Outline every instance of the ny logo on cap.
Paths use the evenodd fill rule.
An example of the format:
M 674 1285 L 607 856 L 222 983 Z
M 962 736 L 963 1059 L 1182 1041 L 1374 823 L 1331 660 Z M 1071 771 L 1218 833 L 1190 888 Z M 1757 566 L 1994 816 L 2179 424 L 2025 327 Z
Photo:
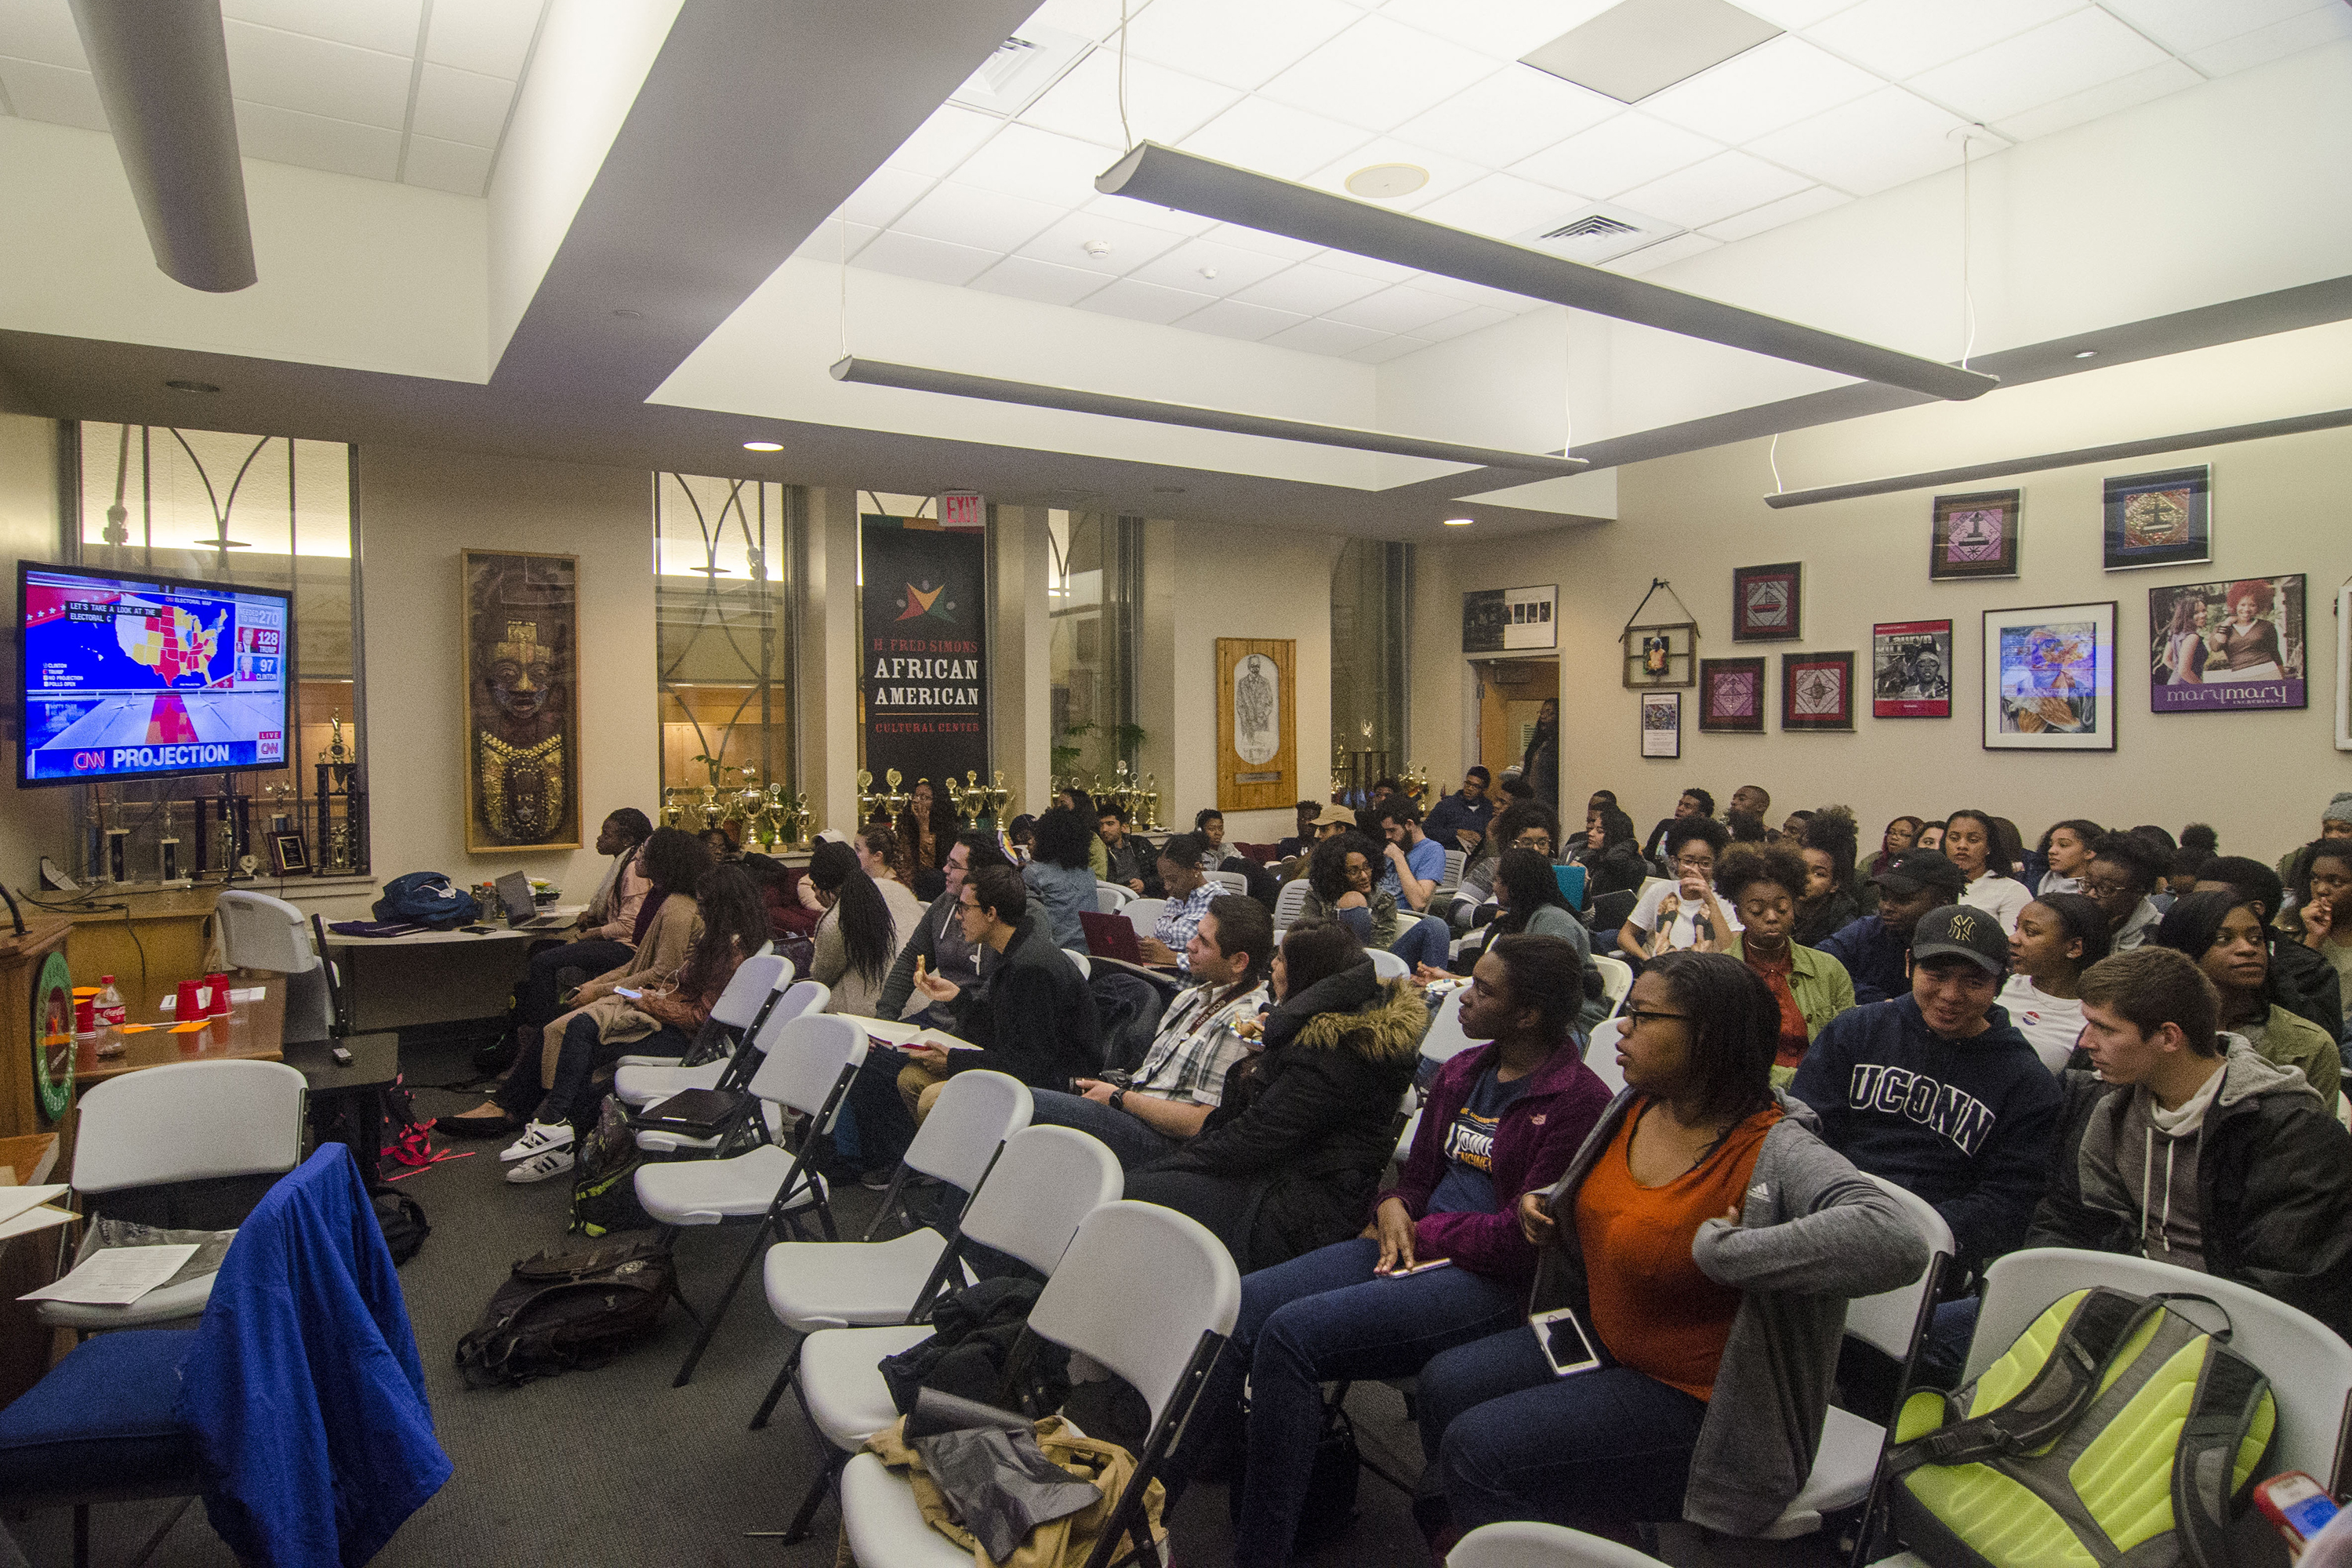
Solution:
M 1949 934 L 1953 940 L 1964 942 L 1973 942 L 1977 940 L 1973 928 L 1973 916 L 1964 912 L 1955 914 L 1948 924 Z

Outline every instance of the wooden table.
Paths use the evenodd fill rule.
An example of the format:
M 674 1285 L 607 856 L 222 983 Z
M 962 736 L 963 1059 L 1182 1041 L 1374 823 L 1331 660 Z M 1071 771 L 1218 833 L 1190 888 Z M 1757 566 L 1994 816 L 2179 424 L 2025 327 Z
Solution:
M 126 1049 L 120 1055 L 100 1058 L 97 1039 L 79 1041 L 77 1047 L 76 1075 L 77 1089 L 142 1068 L 179 1062 L 238 1059 L 282 1060 L 283 983 L 231 977 L 232 990 L 257 988 L 263 993 L 254 1003 L 236 1005 L 231 1016 L 212 1020 L 204 1028 L 183 1034 L 170 1032 L 170 1016 L 152 1009 L 131 1011 L 131 1023 L 164 1021 L 164 1027 L 125 1037 Z
M 373 938 L 326 932 L 326 947 L 342 969 L 352 1033 L 368 1033 L 504 1015 L 515 983 L 524 976 L 532 942 L 572 939 L 569 924 L 520 931 L 498 924 L 483 934 L 458 930 Z M 576 915 L 579 906 L 557 906 L 540 910 L 541 915 Z
M 0 1242 L 0 1405 L 5 1405 L 37 1383 L 48 1367 L 52 1336 L 38 1324 L 35 1304 L 16 1300 L 16 1296 L 47 1284 L 54 1279 L 58 1231 L 50 1228 Z M 18 1186 L 39 1184 L 53 1179 L 59 1156 L 59 1138 L 52 1132 L 0 1138 L 0 1160 L 13 1169 Z
M 172 994 L 180 980 L 202 977 L 207 972 L 206 956 L 212 945 L 208 927 L 220 889 L 210 885 L 193 889 L 145 891 L 99 890 L 93 895 L 98 902 L 120 904 L 122 908 L 80 913 L 58 910 L 72 926 L 67 951 L 77 985 L 98 985 L 103 974 L 111 973 L 134 1016 L 151 1016 L 157 998 Z

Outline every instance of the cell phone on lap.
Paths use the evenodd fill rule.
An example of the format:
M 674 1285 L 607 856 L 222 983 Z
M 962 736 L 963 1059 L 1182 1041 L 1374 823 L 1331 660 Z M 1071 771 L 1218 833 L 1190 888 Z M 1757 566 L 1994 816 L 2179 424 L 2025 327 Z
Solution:
M 1529 1322 L 1536 1334 L 1544 1355 L 1555 1374 L 1563 1376 L 1597 1369 L 1603 1364 L 1602 1359 L 1571 1307 L 1530 1315 Z

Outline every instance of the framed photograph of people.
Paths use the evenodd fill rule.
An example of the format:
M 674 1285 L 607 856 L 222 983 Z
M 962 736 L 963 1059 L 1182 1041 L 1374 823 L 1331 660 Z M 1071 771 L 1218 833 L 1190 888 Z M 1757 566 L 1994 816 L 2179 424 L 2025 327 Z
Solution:
M 1763 657 L 1701 660 L 1698 730 L 1702 732 L 1761 733 L 1765 731 L 1767 661 Z
M 2104 566 L 2107 571 L 2205 563 L 2212 559 L 2210 468 L 2198 467 L 2105 479 L 2103 488 Z
M 1984 611 L 1983 615 L 1983 746 L 1987 749 L 2031 751 L 2113 751 L 2116 749 L 2116 602 L 2102 602 Z
M 1677 690 L 1643 692 L 1641 699 L 1641 755 L 1645 758 L 1675 759 L 1680 758 L 1681 714 L 1681 692 Z
M 2149 591 L 2150 709 L 2157 712 L 2209 711 L 2257 709 L 2302 709 L 2307 706 L 2306 666 L 2307 637 L 2305 579 L 2302 574 L 2182 584 Z
M 1875 624 L 1873 628 L 1874 719 L 1949 718 L 1951 710 L 1952 621 L 1947 619 Z
M 1785 654 L 1781 656 L 1782 731 L 1850 731 L 1855 728 L 1853 686 L 1855 657 L 1852 651 L 1812 654 Z
M 2021 489 L 2009 490 L 1936 497 L 1933 503 L 1930 580 L 2017 577 L 2021 531 Z
M 1801 636 L 1801 563 L 1788 563 L 1735 569 L 1733 593 L 1733 641 L 1798 640 Z

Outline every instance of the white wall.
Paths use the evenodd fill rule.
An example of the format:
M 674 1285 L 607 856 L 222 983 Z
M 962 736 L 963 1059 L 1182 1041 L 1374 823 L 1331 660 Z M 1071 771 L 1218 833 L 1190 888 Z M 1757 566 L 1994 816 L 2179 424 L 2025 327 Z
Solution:
M 58 426 L 54 421 L 12 414 L 0 415 L 0 575 L 12 597 L 18 561 L 55 562 L 60 555 L 56 450 Z M 65 867 L 72 865 L 73 801 L 78 792 L 68 787 L 25 789 L 0 786 L 0 879 L 13 887 L 37 888 L 37 858 L 48 854 Z M 0 705 L 0 745 L 12 773 L 17 764 L 16 702 L 12 699 Z M 17 636 L 12 614 L 0 631 L 0 662 L 13 676 L 17 667 Z

